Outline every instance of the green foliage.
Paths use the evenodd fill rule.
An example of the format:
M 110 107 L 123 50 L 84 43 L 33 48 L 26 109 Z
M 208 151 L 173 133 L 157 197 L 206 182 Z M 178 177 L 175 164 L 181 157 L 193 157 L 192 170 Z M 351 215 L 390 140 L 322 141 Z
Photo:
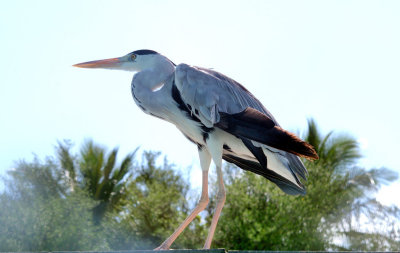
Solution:
M 127 156 L 117 166 L 117 148 L 108 153 L 106 149 L 88 140 L 83 146 L 79 154 L 71 154 L 71 144 L 64 142 L 56 146 L 57 158 L 49 157 L 42 163 L 37 157 L 31 162 L 20 161 L 16 165 L 16 169 L 8 172 L 8 177 L 3 179 L 7 190 L 0 194 L 0 251 L 56 251 L 101 250 L 125 250 L 153 248 L 159 245 L 162 241 L 186 215 L 189 209 L 186 199 L 188 185 L 165 159 L 163 167 L 156 166 L 156 160 L 160 153 L 146 152 L 140 166 L 134 165 L 133 153 Z M 183 236 L 179 246 L 192 247 L 201 239 L 195 235 L 203 232 L 198 219 Z
M 189 186 L 170 164 L 165 159 L 162 167 L 156 166 L 156 160 L 160 153 L 144 152 L 144 161 L 138 169 L 138 175 L 128 189 L 128 194 L 126 200 L 125 211 L 120 215 L 121 223 L 129 224 L 131 228 L 135 230 L 140 238 L 144 238 L 143 245 L 144 249 L 154 248 L 162 243 L 179 225 L 186 217 L 190 211 L 186 198 L 187 198 Z M 192 222 L 190 228 L 185 231 L 174 244 L 174 247 L 182 248 L 180 247 L 188 248 L 199 247 L 203 243 L 203 238 L 198 236 L 200 234 L 205 234 L 204 228 L 200 224 L 200 219 L 198 218 Z
M 65 250 L 108 250 L 107 243 L 101 240 L 104 235 L 99 227 L 93 226 L 93 215 L 92 210 L 97 203 L 86 195 L 85 193 L 80 191 L 70 194 L 61 196 L 57 190 L 51 191 L 56 182 L 56 177 L 52 175 L 55 171 L 48 168 L 54 168 L 50 163 L 42 165 L 36 160 L 34 164 L 30 165 L 23 162 L 16 170 L 11 173 L 14 176 L 20 176 L 24 175 L 31 176 L 30 178 L 14 178 L 14 180 L 8 182 L 8 184 L 15 183 L 12 190 L 0 195 L 0 222 L 1 226 L 0 241 L 0 251 L 42 251 Z M 47 174 L 48 178 L 41 178 L 39 177 Z M 64 188 L 61 183 L 57 188 Z M 33 175 L 36 170 L 37 176 Z
M 119 208 L 119 202 L 126 197 L 127 184 L 130 183 L 133 158 L 137 150 L 125 157 L 118 168 L 116 165 L 116 161 L 118 149 L 114 148 L 107 156 L 105 148 L 94 144 L 90 139 L 84 143 L 79 156 L 76 159 L 70 152 L 71 145 L 67 142 L 63 143 L 59 142 L 57 149 L 58 160 L 60 161 L 61 168 L 65 173 L 68 182 L 72 191 L 78 187 L 83 190 L 87 191 L 92 198 L 99 201 L 98 205 L 94 208 L 94 216 L 97 223 L 104 217 L 107 210 L 115 210 Z
M 6 190 L 10 193 L 16 194 L 20 197 L 28 197 L 43 196 L 43 198 L 48 198 L 65 195 L 67 191 L 67 186 L 63 183 L 64 177 L 63 173 L 57 169 L 57 163 L 52 159 L 48 157 L 43 165 L 37 157 L 36 156 L 31 164 L 24 161 L 19 161 L 17 164 L 17 169 L 7 171 L 12 180 L 4 179 Z

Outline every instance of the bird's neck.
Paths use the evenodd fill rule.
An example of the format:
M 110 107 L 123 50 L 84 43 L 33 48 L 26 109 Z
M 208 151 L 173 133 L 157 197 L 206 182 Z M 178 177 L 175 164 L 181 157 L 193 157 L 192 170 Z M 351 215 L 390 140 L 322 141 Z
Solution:
M 161 61 L 156 64 L 152 65 L 152 67 L 144 70 L 137 74 L 139 83 L 140 82 L 141 87 L 145 87 L 149 90 L 153 91 L 158 89 L 165 81 L 167 79 L 174 73 L 175 69 L 175 67 L 171 62 L 167 61 Z
M 166 108 L 168 103 L 168 98 L 170 93 L 172 82 L 173 74 L 174 76 L 175 67 L 172 63 L 170 64 L 161 64 L 154 66 L 150 69 L 143 70 L 135 75 L 132 81 L 132 91 L 133 97 L 136 103 L 144 112 L 157 116 L 161 117 L 161 116 Z

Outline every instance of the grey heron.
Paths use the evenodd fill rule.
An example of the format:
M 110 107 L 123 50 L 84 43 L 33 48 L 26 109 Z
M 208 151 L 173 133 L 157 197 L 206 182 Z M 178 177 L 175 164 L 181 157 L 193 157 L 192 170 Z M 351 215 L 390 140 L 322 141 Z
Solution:
M 209 201 L 208 190 L 208 171 L 212 160 L 216 165 L 218 188 L 216 207 L 204 248 L 209 249 L 211 244 L 217 223 L 226 198 L 222 174 L 222 160 L 232 163 L 243 169 L 256 173 L 270 180 L 286 193 L 293 195 L 306 193 L 300 178 L 305 180 L 308 173 L 299 157 L 310 159 L 319 159 L 313 147 L 292 133 L 282 129 L 270 112 L 264 107 L 260 101 L 243 86 L 234 80 L 214 70 L 182 64 L 176 65 L 166 57 L 152 50 L 136 50 L 122 57 L 80 63 L 73 66 L 84 68 L 98 68 L 122 70 L 136 72 L 131 83 L 131 90 L 135 103 L 146 113 L 172 123 L 192 142 L 197 145 L 202 173 L 202 191 L 200 199 L 197 205 L 190 214 L 169 238 L 164 241 L 157 249 L 168 249 L 177 237 L 200 212 L 205 209 Z

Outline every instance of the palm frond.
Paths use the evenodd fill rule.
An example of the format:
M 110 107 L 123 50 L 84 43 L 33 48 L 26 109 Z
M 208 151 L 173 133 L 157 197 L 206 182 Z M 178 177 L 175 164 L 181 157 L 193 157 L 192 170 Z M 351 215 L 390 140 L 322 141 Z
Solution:
M 74 190 L 77 180 L 77 178 L 75 166 L 75 158 L 70 152 L 70 148 L 71 150 L 72 143 L 66 140 L 62 141 L 64 142 L 58 141 L 58 146 L 56 146 L 56 152 L 59 163 L 60 161 L 61 169 L 66 172 L 65 175 L 67 178 L 68 182 L 71 186 L 72 190 Z

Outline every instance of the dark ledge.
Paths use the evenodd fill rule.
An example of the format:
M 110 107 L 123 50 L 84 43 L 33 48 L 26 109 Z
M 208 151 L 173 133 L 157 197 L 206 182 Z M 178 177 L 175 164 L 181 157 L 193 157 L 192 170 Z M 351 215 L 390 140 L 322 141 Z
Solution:
M 207 250 L 203 249 L 173 249 L 169 250 L 163 250 L 159 251 L 149 250 L 137 250 L 117 251 L 61 251 L 47 252 L 50 253 L 155 253 L 153 252 L 166 253 L 168 252 L 173 253 L 226 253 L 228 252 L 224 249 L 211 249 Z
M 366 253 L 365 251 L 267 251 L 245 250 L 237 250 L 215 249 L 206 250 L 202 249 L 173 249 L 171 250 L 156 251 L 152 250 L 138 250 L 116 251 L 67 251 L 37 252 L 18 252 L 21 253 L 157 253 L 155 252 L 162 253 L 219 253 Z M 370 251 L 368 253 L 392 253 L 388 251 L 386 252 L 378 251 Z M 5 251 L 0 253 L 6 253 Z M 394 251 L 391 252 L 394 253 Z M 14 253 L 16 252 L 11 252 Z

